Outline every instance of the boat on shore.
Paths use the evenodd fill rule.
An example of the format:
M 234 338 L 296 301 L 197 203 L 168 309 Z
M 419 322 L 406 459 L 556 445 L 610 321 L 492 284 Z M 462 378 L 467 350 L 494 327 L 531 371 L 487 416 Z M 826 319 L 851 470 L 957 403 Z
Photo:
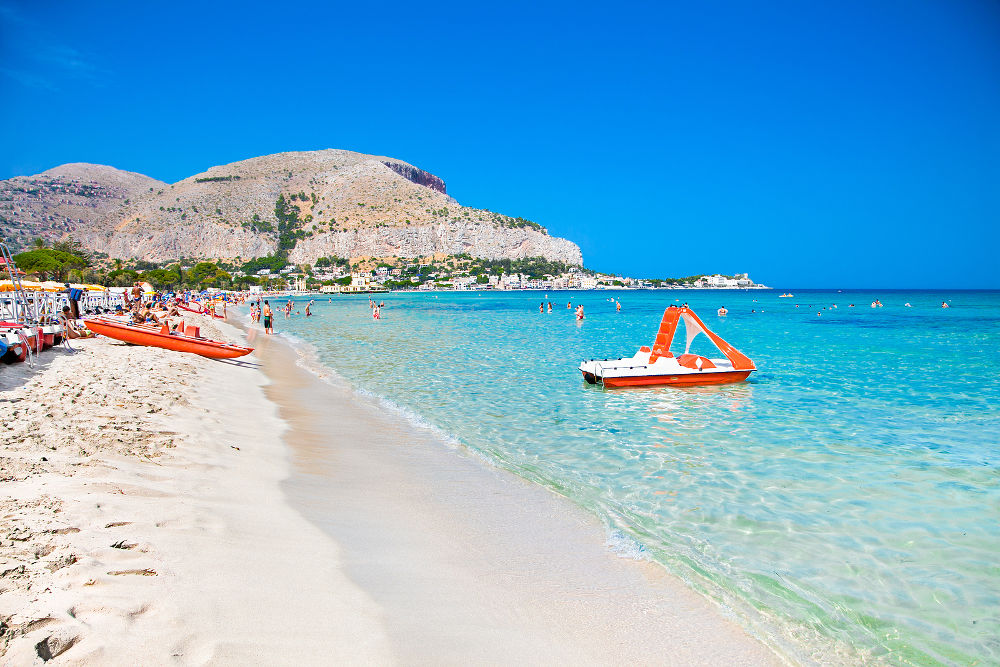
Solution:
M 197 302 L 190 302 L 186 304 L 177 303 L 177 309 L 193 313 L 200 314 L 207 316 L 211 315 L 214 319 L 226 319 L 225 316 L 215 313 L 214 306 L 206 310 L 206 309 Z M 189 306 L 198 306 L 195 309 Z
M 0 362 L 7 363 L 23 362 L 26 358 L 31 344 L 22 331 L 18 329 L 12 329 L 0 328 Z
M 653 347 L 642 346 L 636 354 L 628 358 L 583 361 L 579 367 L 586 382 L 610 388 L 636 386 L 673 385 L 688 386 L 725 384 L 743 381 L 756 369 L 752 361 L 716 334 L 710 331 L 695 313 L 685 306 L 670 306 L 665 310 Z M 691 344 L 698 334 L 705 334 L 719 350 L 725 358 L 710 358 L 690 353 Z M 684 322 L 686 334 L 685 353 L 675 357 L 669 349 L 680 321 Z
M 199 327 L 189 325 L 185 328 L 171 331 L 168 325 L 133 324 L 102 317 L 84 319 L 85 325 L 93 332 L 121 341 L 138 345 L 158 347 L 175 351 L 191 353 L 210 358 L 235 358 L 244 356 L 252 352 L 253 348 L 245 347 L 201 337 Z

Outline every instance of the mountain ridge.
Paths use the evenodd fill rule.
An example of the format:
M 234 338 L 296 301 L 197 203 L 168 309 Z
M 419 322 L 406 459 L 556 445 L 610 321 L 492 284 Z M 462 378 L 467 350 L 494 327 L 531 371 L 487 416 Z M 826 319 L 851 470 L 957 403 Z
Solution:
M 572 264 L 583 264 L 579 246 L 566 239 L 549 236 L 542 226 L 527 220 L 461 205 L 447 194 L 444 180 L 400 159 L 336 149 L 284 152 L 214 166 L 171 184 L 105 165 L 69 162 L 36 175 L 0 181 L 0 215 L 5 238 L 24 248 L 37 236 L 51 241 L 72 236 L 89 249 L 114 257 L 163 261 L 183 258 L 250 259 L 284 251 L 292 262 L 313 263 L 319 257 L 333 255 L 344 257 L 382 256 L 417 257 L 441 253 L 462 254 L 489 259 L 540 257 Z

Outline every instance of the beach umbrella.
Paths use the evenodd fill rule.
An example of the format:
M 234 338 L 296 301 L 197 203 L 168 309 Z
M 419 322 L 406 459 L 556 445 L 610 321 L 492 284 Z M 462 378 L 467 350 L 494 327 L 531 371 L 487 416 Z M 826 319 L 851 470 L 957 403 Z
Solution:
M 38 291 L 42 289 L 41 283 L 34 281 L 20 281 L 21 288 L 26 291 Z M 7 284 L 12 286 L 6 291 L 13 291 L 16 289 L 10 281 L 6 281 Z
M 41 288 L 45 291 L 56 292 L 65 290 L 64 284 L 56 281 L 45 281 L 40 284 Z
M 107 287 L 95 284 L 86 284 L 82 287 L 88 291 L 101 291 L 99 292 L 107 291 Z

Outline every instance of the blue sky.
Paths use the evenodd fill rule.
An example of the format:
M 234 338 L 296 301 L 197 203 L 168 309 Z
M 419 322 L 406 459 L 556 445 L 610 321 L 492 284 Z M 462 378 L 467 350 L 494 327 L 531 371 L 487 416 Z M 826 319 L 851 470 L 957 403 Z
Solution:
M 397 157 L 439 175 L 458 202 L 531 219 L 580 244 L 588 267 L 650 277 L 743 272 L 778 287 L 1000 287 L 1000 5 L 992 0 L 892 2 L 506 3 L 93 3 L 0 1 L 0 178 L 31 174 L 71 161 L 100 162 L 172 182 L 219 164 L 280 151 L 342 148 Z

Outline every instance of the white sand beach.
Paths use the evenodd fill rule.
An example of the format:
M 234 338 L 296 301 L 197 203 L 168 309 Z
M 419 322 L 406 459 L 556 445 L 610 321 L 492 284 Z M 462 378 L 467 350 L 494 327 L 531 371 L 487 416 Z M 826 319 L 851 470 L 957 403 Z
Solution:
M 0 367 L 0 482 L 3 486 L 0 559 L 0 664 L 375 664 L 777 664 L 782 660 L 714 607 L 657 566 L 620 557 L 606 547 L 603 526 L 570 502 L 412 429 L 336 383 L 325 383 L 299 366 L 288 344 L 253 331 L 250 337 L 258 352 L 233 363 L 98 339 L 74 342 L 75 355 L 56 348 L 43 353 L 34 371 L 23 365 Z M 204 334 L 243 342 L 238 328 L 200 321 Z

